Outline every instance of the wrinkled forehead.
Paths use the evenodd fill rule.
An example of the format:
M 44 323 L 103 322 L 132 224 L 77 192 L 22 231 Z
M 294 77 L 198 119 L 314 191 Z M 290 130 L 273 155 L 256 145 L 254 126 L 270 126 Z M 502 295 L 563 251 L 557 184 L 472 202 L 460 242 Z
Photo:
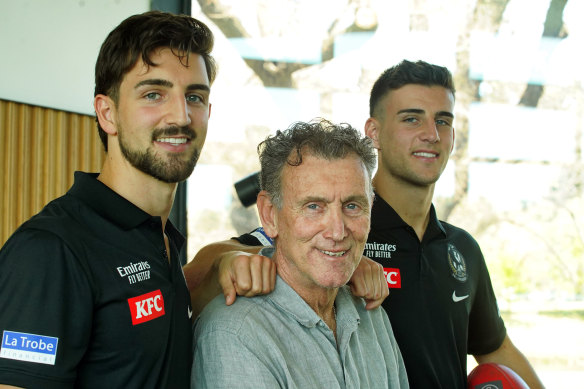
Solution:
M 294 166 L 287 163 L 282 169 L 282 190 L 284 197 L 293 198 L 320 198 L 329 201 L 351 198 L 364 197 L 369 198 L 372 194 L 371 177 L 363 161 L 355 153 L 351 152 L 344 157 L 330 158 L 319 157 L 313 154 L 303 154 L 302 163 Z

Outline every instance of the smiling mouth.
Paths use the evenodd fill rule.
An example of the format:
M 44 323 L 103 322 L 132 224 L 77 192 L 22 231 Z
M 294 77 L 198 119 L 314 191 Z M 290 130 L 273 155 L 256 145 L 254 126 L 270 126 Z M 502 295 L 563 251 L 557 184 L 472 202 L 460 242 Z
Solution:
M 426 158 L 434 158 L 438 156 L 439 155 L 435 153 L 423 152 L 414 152 L 413 155 L 416 156 Z
M 184 144 L 188 142 L 188 139 L 183 137 L 176 138 L 172 137 L 161 137 L 163 138 L 158 138 L 157 137 L 156 142 L 165 143 L 170 145 L 177 146 Z
M 335 252 L 324 250 L 319 250 L 320 252 L 325 254 L 326 255 L 334 257 L 341 257 L 347 253 L 349 251 L 347 250 Z

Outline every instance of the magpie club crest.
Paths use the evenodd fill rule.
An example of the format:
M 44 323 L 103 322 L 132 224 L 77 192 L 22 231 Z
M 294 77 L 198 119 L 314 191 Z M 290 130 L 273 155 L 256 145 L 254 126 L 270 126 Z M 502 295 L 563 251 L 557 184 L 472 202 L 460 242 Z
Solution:
M 448 244 L 447 254 L 449 266 L 451 270 L 453 276 L 457 281 L 466 282 L 467 278 L 466 264 L 463 256 L 457 249 L 454 245 Z

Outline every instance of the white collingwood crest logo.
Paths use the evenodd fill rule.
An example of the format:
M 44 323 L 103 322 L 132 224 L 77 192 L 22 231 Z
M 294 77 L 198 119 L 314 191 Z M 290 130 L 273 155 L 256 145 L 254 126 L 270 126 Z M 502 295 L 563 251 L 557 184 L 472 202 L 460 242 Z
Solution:
M 457 249 L 454 245 L 448 244 L 447 252 L 448 262 L 454 278 L 459 281 L 464 282 L 467 280 L 466 264 L 463 256 Z

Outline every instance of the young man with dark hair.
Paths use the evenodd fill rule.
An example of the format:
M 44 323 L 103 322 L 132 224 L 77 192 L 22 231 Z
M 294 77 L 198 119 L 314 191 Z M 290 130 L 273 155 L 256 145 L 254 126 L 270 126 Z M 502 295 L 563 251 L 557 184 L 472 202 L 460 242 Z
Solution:
M 415 388 L 467 388 L 467 354 L 472 354 L 479 363 L 492 362 L 503 364 L 515 370 L 533 389 L 543 386 L 527 360 L 511 342 L 499 313 L 486 264 L 478 244 L 466 231 L 438 219 L 432 202 L 435 185 L 445 168 L 454 145 L 454 108 L 455 92 L 451 75 L 447 68 L 420 61 L 416 62 L 404 61 L 383 73 L 374 84 L 370 98 L 370 116 L 365 125 L 365 133 L 372 139 L 378 151 L 378 169 L 373 180 L 376 196 L 372 212 L 372 225 L 365 253 L 384 267 L 391 290 L 389 298 L 382 304 L 390 318 L 403 355 L 411 386 Z
M 95 109 L 100 135 L 107 153 L 100 174 L 76 172 L 74 185 L 65 195 L 51 202 L 38 214 L 20 226 L 0 251 L 0 329 L 2 336 L 0 355 L 0 387 L 53 388 L 188 388 L 192 355 L 190 298 L 178 255 L 184 239 L 168 219 L 178 182 L 185 180 L 193 171 L 204 143 L 210 111 L 209 94 L 216 71 L 212 56 L 213 35 L 206 25 L 190 17 L 153 11 L 129 17 L 113 30 L 102 45 L 96 64 Z

